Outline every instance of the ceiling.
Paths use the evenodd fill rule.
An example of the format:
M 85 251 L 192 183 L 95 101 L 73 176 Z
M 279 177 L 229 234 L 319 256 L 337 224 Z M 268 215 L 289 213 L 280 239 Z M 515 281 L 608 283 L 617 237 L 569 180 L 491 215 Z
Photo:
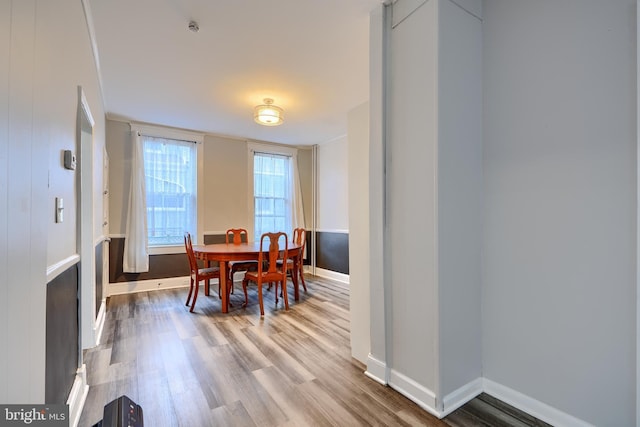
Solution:
M 347 112 L 369 99 L 369 14 L 382 0 L 90 0 L 106 112 L 109 119 L 150 123 L 226 136 L 296 145 L 307 145 L 325 142 L 347 134 Z M 253 108 L 265 98 L 272 98 L 284 111 L 284 123 L 279 126 L 265 127 L 253 122 Z M 189 23 L 197 21 L 199 32 L 189 31 Z

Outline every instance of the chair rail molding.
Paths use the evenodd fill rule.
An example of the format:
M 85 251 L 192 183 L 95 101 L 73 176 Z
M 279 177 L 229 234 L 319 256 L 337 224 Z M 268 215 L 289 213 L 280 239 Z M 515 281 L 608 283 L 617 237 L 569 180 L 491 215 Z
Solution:
M 80 257 L 79 254 L 74 254 L 52 265 L 47 268 L 47 283 L 50 282 L 63 272 L 80 261 Z

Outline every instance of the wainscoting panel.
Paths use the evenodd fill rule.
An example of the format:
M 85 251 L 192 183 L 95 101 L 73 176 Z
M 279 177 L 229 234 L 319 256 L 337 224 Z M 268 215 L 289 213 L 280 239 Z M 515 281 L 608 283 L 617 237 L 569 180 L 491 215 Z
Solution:
M 45 385 L 45 402 L 53 404 L 65 404 L 74 383 L 78 366 L 79 344 L 78 295 L 78 268 L 79 264 L 75 264 L 60 274 L 47 284 L 46 307 L 46 362 Z
M 319 268 L 349 275 L 349 237 L 348 233 L 336 232 L 328 232 L 318 231 L 316 234 L 316 266 Z
M 226 235 L 224 234 L 212 234 L 210 235 L 204 235 L 204 244 L 206 244 L 225 243 L 226 239 Z M 243 237 L 242 241 L 246 241 L 247 240 Z
M 189 268 L 186 254 L 171 254 L 149 255 L 149 271 L 144 273 L 123 273 L 123 264 L 124 238 L 112 238 L 109 247 L 109 283 L 132 282 L 142 280 L 187 276 L 189 275 Z
M 158 279 L 189 276 L 189 268 L 185 253 L 149 255 L 149 271 L 144 273 L 123 273 L 124 237 L 112 237 L 109 246 L 109 283 L 126 283 Z M 346 253 L 346 268 L 348 272 L 348 235 L 341 233 L 327 233 L 331 234 L 338 234 L 337 238 L 325 237 L 326 243 L 323 247 L 327 250 L 334 250 L 339 247 L 340 252 L 339 257 Z M 225 243 L 225 234 L 209 234 L 204 236 L 204 244 Z M 100 292 L 100 300 L 96 300 L 96 309 L 99 309 L 102 296 L 102 286 Z M 310 264 L 310 253 L 308 249 L 304 264 Z M 343 273 L 344 265 L 337 265 L 343 270 L 333 270 Z M 329 256 L 329 265 L 336 265 Z M 307 242 L 310 242 L 310 232 L 307 236 Z M 101 269 L 102 265 L 97 265 L 96 270 Z M 98 259 L 98 251 L 96 247 L 96 259 Z M 213 262 L 211 266 L 217 266 L 217 262 Z M 339 242 L 336 247 L 335 240 Z M 329 267 L 321 267 L 331 270 Z M 340 235 L 345 236 L 341 239 Z

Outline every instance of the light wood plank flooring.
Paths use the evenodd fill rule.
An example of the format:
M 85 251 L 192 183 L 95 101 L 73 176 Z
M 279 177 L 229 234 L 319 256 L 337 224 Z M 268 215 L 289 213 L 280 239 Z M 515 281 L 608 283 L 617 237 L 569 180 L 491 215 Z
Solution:
M 389 387 L 382 386 L 364 375 L 365 366 L 351 358 L 349 328 L 349 293 L 346 285 L 308 275 L 308 294 L 301 290 L 301 300 L 296 303 L 289 285 L 290 310 L 286 313 L 281 299 L 276 307 L 273 292 L 265 292 L 265 318 L 260 318 L 255 285 L 250 288 L 248 308 L 241 307 L 244 298 L 239 288 L 231 298 L 233 306 L 228 314 L 221 314 L 219 297 L 200 294 L 194 314 L 184 305 L 187 291 L 180 289 L 114 296 L 109 299 L 102 345 L 85 352 L 90 389 L 79 426 L 91 426 L 102 418 L 103 405 L 124 394 L 143 407 L 146 427 L 205 426 L 348 426 L 373 425 L 396 426 L 447 426 Z

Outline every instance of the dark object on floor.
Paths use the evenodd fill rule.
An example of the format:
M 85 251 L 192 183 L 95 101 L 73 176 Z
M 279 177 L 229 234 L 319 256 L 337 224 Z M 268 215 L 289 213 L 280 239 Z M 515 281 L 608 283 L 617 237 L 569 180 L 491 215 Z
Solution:
M 143 427 L 144 425 L 142 408 L 125 395 L 123 395 L 104 406 L 104 418 L 92 427 Z

